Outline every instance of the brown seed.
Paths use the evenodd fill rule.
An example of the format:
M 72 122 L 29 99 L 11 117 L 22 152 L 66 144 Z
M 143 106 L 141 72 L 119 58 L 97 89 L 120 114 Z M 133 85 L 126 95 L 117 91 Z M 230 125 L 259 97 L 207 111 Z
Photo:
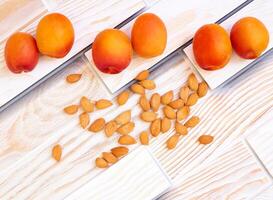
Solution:
M 159 134 L 161 130 L 161 119 L 159 118 L 155 120 L 150 124 L 150 131 L 152 136 L 157 137 Z
M 82 108 L 84 111 L 90 113 L 88 112 L 93 112 L 94 110 L 94 104 L 90 102 L 90 101 L 87 97 L 83 96 L 80 101 L 80 104 Z
M 190 111 L 190 107 L 189 106 L 186 106 L 182 107 L 182 108 L 178 110 L 176 116 L 177 114 L 177 121 L 180 121 L 184 119 L 189 115 Z
M 140 118 L 144 121 L 147 122 L 151 122 L 155 120 L 157 116 L 157 114 L 151 111 L 146 111 L 148 112 L 144 112 L 140 114 Z
M 127 154 L 128 154 L 129 150 L 127 147 L 121 146 L 116 147 L 111 149 L 112 154 L 118 158 L 119 158 Z
M 181 135 L 187 135 L 188 131 L 186 126 L 183 125 L 178 122 L 175 123 L 175 127 L 176 133 L 177 133 Z
M 140 72 L 135 78 L 135 80 L 141 81 L 147 79 L 149 76 L 149 71 L 148 70 L 144 70 Z
M 168 104 L 173 100 L 173 95 L 174 97 L 173 92 L 172 90 L 167 92 L 161 96 L 161 102 L 163 105 L 167 105 Z
M 152 80 L 144 80 L 140 82 L 140 86 L 141 84 L 145 89 L 152 90 L 156 88 L 156 85 L 154 81 Z
M 168 131 L 171 127 L 171 122 L 168 118 L 164 117 L 163 117 L 161 121 L 161 131 L 164 133 Z
M 71 74 L 66 77 L 66 81 L 69 83 L 73 83 L 78 82 L 81 78 L 82 74 Z
M 187 106 L 192 106 L 196 104 L 198 100 L 199 97 L 198 96 L 196 92 L 195 92 L 191 94 L 190 94 L 186 103 Z
M 52 156 L 56 161 L 60 161 L 62 154 L 62 147 L 58 144 L 54 146 L 52 150 Z
M 140 139 L 141 144 L 144 145 L 149 145 L 149 136 L 147 131 L 142 131 L 144 132 L 141 132 L 139 137 Z
M 70 115 L 75 114 L 78 110 L 78 105 L 72 105 L 65 107 L 64 110 L 65 113 Z
M 90 125 L 90 126 L 88 130 L 94 132 L 98 132 L 102 130 L 103 130 L 104 126 L 105 126 L 105 122 L 104 118 L 100 118 L 96 120 Z
M 179 96 L 181 100 L 182 99 L 184 102 L 188 102 L 187 101 L 189 94 L 190 90 L 188 86 L 183 86 L 180 90 Z
M 160 101 L 161 98 L 159 94 L 158 93 L 154 93 L 151 97 L 150 103 L 151 105 L 152 110 L 155 112 L 157 112 L 160 106 L 160 103 L 161 99 Z
M 198 87 L 198 81 L 195 75 L 193 73 L 189 75 L 188 80 L 188 85 L 191 90 L 196 91 L 197 91 Z
M 179 140 L 179 136 L 181 135 L 177 134 L 174 134 L 174 135 L 170 137 L 167 141 L 167 148 L 170 149 L 174 149 L 176 146 Z
M 194 127 L 200 122 L 200 118 L 196 116 L 192 116 L 184 125 L 189 128 L 193 128 Z
M 170 119 L 175 119 L 176 117 L 176 113 L 174 109 L 169 106 L 165 106 L 163 109 L 163 112 L 166 117 Z
M 127 123 L 131 121 L 131 110 L 126 110 L 128 111 L 125 111 L 119 114 L 114 120 L 120 125 L 126 124 Z
M 198 140 L 200 144 L 206 144 L 204 145 L 211 143 L 213 141 L 214 137 L 209 135 L 204 135 L 200 136 Z
M 131 86 L 130 88 L 132 92 L 139 94 L 145 94 L 145 88 L 144 90 L 143 86 L 139 85 L 141 84 L 136 83 L 132 85 Z
M 115 121 L 111 121 L 107 123 L 106 124 L 104 130 L 105 134 L 107 137 L 111 137 L 117 129 L 118 127 L 117 123 Z
M 118 161 L 117 157 L 115 157 L 112 153 L 108 152 L 103 152 L 102 155 L 103 159 L 109 163 L 113 164 L 117 162 Z
M 107 161 L 102 158 L 96 158 L 95 163 L 98 168 L 104 168 L 108 167 L 108 165 Z
M 106 99 L 102 99 L 98 100 L 95 104 L 96 108 L 99 109 L 104 109 L 109 107 L 113 105 L 112 102 Z
M 119 144 L 124 145 L 129 145 L 136 144 L 136 141 L 132 136 L 128 135 L 124 135 L 120 136 L 120 137 L 118 141 Z
M 182 99 L 179 99 L 175 100 L 169 103 L 168 105 L 174 109 L 179 109 L 183 107 L 184 105 L 184 101 Z
M 197 93 L 200 98 L 205 96 L 207 94 L 208 90 L 208 86 L 205 82 L 201 82 L 198 87 L 198 89 Z
M 81 127 L 85 129 L 89 124 L 90 120 L 88 113 L 84 112 L 85 113 L 80 114 L 79 119 Z
M 129 91 L 126 90 L 126 91 L 121 92 L 117 97 L 117 101 L 118 105 L 121 105 L 119 106 L 123 105 L 128 101 L 129 97 Z
M 134 122 L 129 122 L 125 124 L 120 126 L 117 130 L 118 133 L 122 135 L 126 135 L 133 131 L 133 130 L 135 126 Z
M 139 100 L 139 104 L 143 111 L 147 111 L 150 110 L 150 103 L 146 97 L 145 95 L 142 95 Z

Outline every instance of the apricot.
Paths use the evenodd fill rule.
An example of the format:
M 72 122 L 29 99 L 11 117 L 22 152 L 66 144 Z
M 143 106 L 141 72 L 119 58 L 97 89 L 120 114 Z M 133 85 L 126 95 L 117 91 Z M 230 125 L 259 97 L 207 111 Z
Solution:
M 145 58 L 149 58 L 157 56 L 163 53 L 166 47 L 167 41 L 167 30 L 164 23 L 163 22 L 158 16 L 152 13 L 146 13 L 138 17 L 134 23 L 131 33 L 131 40 L 134 51 L 140 56 Z
M 133 52 L 129 37 L 121 31 L 116 29 L 106 29 L 98 34 L 95 39 L 92 45 L 92 54 L 93 60 L 97 68 L 102 72 L 110 74 L 116 74 L 124 70 L 129 64 L 131 60 Z
M 37 63 L 38 62 L 39 54 L 35 39 L 32 35 L 26 33 L 18 32 L 10 36 L 6 43 L 5 48 L 5 60 L 8 67 L 11 72 L 15 73 L 28 72 L 33 70 Z
M 42 18 L 38 25 L 36 33 L 36 36 L 38 48 L 41 53 L 48 56 L 56 58 L 61 58 L 67 55 L 71 49 L 73 45 L 74 41 L 74 30 L 72 24 L 69 19 L 65 16 L 61 14 L 57 13 L 53 13 L 47 15 Z
M 241 57 L 245 59 L 253 59 L 259 57 L 263 51 L 267 48 L 269 41 L 269 34 L 267 29 L 263 23 L 259 20 L 257 18 L 251 17 L 244 17 L 235 23 L 232 28 L 231 31 L 230 37 L 232 45 L 236 53 Z
M 230 59 L 232 52 L 232 48 L 228 33 L 220 25 L 216 24 L 207 24 L 198 29 L 194 36 L 193 41 L 193 50 L 194 56 L 196 61 L 200 67 L 206 70 L 216 70 L 222 68 L 227 64 Z

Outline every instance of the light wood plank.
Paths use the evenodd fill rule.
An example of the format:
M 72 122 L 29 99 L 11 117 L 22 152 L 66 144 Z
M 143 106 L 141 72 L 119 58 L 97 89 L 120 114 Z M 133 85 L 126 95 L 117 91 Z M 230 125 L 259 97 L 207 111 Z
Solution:
M 149 59 L 141 58 L 135 54 L 131 63 L 123 72 L 114 75 L 104 74 L 97 69 L 94 64 L 91 57 L 91 51 L 85 54 L 96 71 L 98 75 L 104 82 L 111 92 L 115 92 L 131 80 L 141 71 L 151 67 L 183 44 L 190 40 L 198 27 L 206 23 L 211 23 L 216 21 L 245 1 L 243 0 L 220 1 L 216 0 L 199 0 L 191 1 L 186 3 L 180 0 L 161 0 L 148 10 L 146 12 L 156 13 L 164 22 L 166 26 L 168 34 L 168 39 L 167 46 L 164 53 L 157 57 Z M 134 21 L 122 28 L 129 36 L 131 27 Z
M 179 200 L 182 199 L 228 199 L 232 200 L 245 199 L 251 199 L 263 189 L 267 187 L 271 184 L 271 180 L 259 165 L 253 155 L 245 144 L 239 141 L 238 143 L 233 145 L 225 151 L 222 151 L 221 155 L 215 157 L 213 161 L 196 169 L 192 169 L 194 172 L 186 177 L 181 176 L 177 176 L 174 180 L 176 183 L 175 187 L 159 199 Z
M 256 195 L 255 200 L 271 200 L 273 196 L 273 186 L 270 187 L 263 191 L 257 196 Z
M 253 62 L 255 60 L 244 59 L 240 58 L 234 51 L 232 57 L 228 64 L 224 68 L 214 71 L 210 71 L 204 70 L 198 66 L 194 58 L 192 48 L 192 44 L 185 49 L 185 52 L 188 56 L 193 64 L 194 64 L 195 68 L 209 85 L 212 90 L 230 78 Z M 264 23 L 268 30 L 271 37 L 272 37 L 273 33 L 273 28 L 271 24 L 273 23 L 272 13 L 273 5 L 271 0 L 256 0 L 251 3 L 229 18 L 222 23 L 221 24 L 229 33 L 234 23 L 243 17 L 250 16 L 256 17 Z M 264 53 L 273 47 L 273 40 L 270 39 L 269 43 Z

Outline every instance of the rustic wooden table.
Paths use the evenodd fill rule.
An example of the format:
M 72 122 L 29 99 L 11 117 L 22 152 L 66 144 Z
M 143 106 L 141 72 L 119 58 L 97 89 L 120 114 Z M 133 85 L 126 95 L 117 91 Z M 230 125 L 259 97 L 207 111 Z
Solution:
M 3 47 L 8 36 L 14 31 L 25 30 L 34 33 L 34 28 L 40 18 L 50 11 L 62 12 L 71 18 L 76 28 L 77 39 L 72 52 L 63 62 L 90 44 L 97 32 L 103 28 L 116 26 L 122 21 L 143 8 L 157 12 L 166 17 L 169 34 L 169 43 L 164 55 L 151 60 L 135 59 L 128 70 L 128 77 L 121 76 L 116 83 L 108 77 L 102 77 L 93 70 L 92 65 L 83 54 L 58 73 L 51 77 L 35 89 L 0 113 L 0 199 L 62 199 L 74 194 L 74 199 L 80 199 L 87 194 L 79 189 L 104 173 L 104 171 L 95 167 L 94 160 L 102 151 L 106 151 L 117 145 L 117 135 L 108 140 L 103 134 L 91 134 L 79 126 L 77 116 L 66 116 L 62 110 L 66 105 L 77 103 L 83 95 L 95 100 L 101 98 L 114 99 L 116 94 L 111 93 L 111 86 L 120 87 L 130 81 L 137 72 L 150 67 L 189 40 L 196 28 L 205 23 L 216 21 L 242 3 L 243 0 L 220 1 L 216 0 L 195 0 L 190 3 L 179 0 L 145 0 L 106 0 L 0 0 L 0 7 L 0 83 L 0 100 L 1 104 L 31 85 L 61 63 L 44 57 L 38 67 L 42 70 L 14 78 L 6 69 L 3 58 Z M 211 91 L 193 107 L 192 114 L 200 116 L 202 123 L 180 141 L 176 149 L 168 151 L 165 146 L 166 139 L 174 132 L 173 128 L 167 133 L 152 140 L 148 148 L 171 179 L 173 186 L 160 199 L 237 199 L 273 199 L 273 187 L 272 183 L 273 167 L 273 55 L 269 55 L 259 63 L 230 83 Z M 182 51 L 177 51 L 175 55 L 152 74 L 160 94 L 172 89 L 176 95 L 192 70 L 192 65 Z M 102 115 L 108 120 L 125 110 L 131 108 L 136 127 L 132 135 L 137 136 L 147 125 L 139 120 L 140 109 L 137 105 L 138 96 L 132 94 L 127 104 L 119 108 L 115 103 L 111 108 L 94 113 L 91 117 L 91 121 Z M 57 142 L 63 146 L 63 157 L 61 162 L 57 163 L 51 158 L 51 149 Z M 201 146 L 196 141 L 198 137 L 205 133 L 213 135 L 215 139 L 211 145 Z M 255 0 L 249 4 L 259 4 L 250 13 L 267 12 L 266 6 L 271 0 Z M 64 80 L 67 75 L 75 72 L 83 73 L 82 79 L 75 84 L 70 85 Z M 128 180 L 121 176 L 118 183 L 126 185 Z M 166 4 L 171 4 L 172 12 L 166 12 Z M 109 174 L 109 179 L 116 178 L 117 174 Z M 141 144 L 137 144 L 129 149 L 138 149 Z M 144 187 L 151 183 L 147 180 L 143 180 Z M 138 178 L 139 174 L 136 170 L 132 178 Z M 113 184 L 113 191 L 120 189 Z M 97 188 L 89 188 L 94 192 Z M 185 8 L 179 10 L 179 5 Z M 154 180 L 155 187 L 158 180 Z M 124 30 L 128 30 L 125 24 Z

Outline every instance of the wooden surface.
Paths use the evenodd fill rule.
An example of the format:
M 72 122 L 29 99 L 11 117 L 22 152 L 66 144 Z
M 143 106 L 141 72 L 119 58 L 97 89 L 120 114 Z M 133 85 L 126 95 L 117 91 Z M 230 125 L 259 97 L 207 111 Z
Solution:
M 265 131 L 264 127 L 270 125 L 272 121 L 273 91 L 273 54 L 229 84 L 211 91 L 192 108 L 191 115 L 198 115 L 201 119 L 200 124 L 179 141 L 177 148 L 171 151 L 166 150 L 166 139 L 175 132 L 172 126 L 170 131 L 152 140 L 148 148 L 167 174 L 172 179 L 173 186 L 169 192 L 160 198 L 165 199 L 218 199 L 222 197 L 233 199 L 251 199 L 255 197 L 262 199 L 272 199 L 272 176 L 268 172 L 271 165 L 267 155 L 271 155 L 267 149 L 272 149 L 272 145 L 264 145 L 263 139 L 271 142 L 269 134 L 260 136 L 260 140 L 251 140 L 252 131 L 259 132 L 256 137 Z M 117 134 L 110 138 L 106 138 L 103 133 L 94 134 L 80 128 L 78 121 L 78 114 L 74 116 L 66 116 L 62 110 L 65 106 L 79 102 L 80 98 L 84 95 L 94 100 L 105 98 L 114 100 L 115 96 L 108 91 L 100 78 L 91 69 L 90 64 L 82 56 L 66 68 L 0 114 L 0 199 L 61 199 L 71 196 L 80 199 L 86 196 L 86 187 L 102 177 L 105 171 L 95 167 L 94 160 L 103 152 L 117 145 Z M 171 89 L 177 94 L 180 88 L 185 82 L 188 76 L 192 71 L 192 65 L 182 52 L 153 72 L 151 79 L 155 80 L 157 87 L 156 91 L 162 94 Z M 140 109 L 137 105 L 139 95 L 131 95 L 126 105 L 119 107 L 115 104 L 110 108 L 92 113 L 91 122 L 102 115 L 108 121 L 124 110 L 132 109 L 132 119 L 137 124 L 132 135 L 137 138 L 140 132 L 148 128 L 148 124 L 139 120 Z M 63 146 L 63 154 L 61 162 L 57 163 L 51 158 L 51 149 L 57 143 Z M 213 135 L 215 139 L 211 145 L 204 146 L 197 144 L 197 138 L 204 133 Z M 83 73 L 82 79 L 74 84 L 67 84 L 65 78 L 69 73 Z M 127 170 L 122 167 L 118 172 L 107 176 L 109 180 L 116 179 L 118 174 Z M 143 180 L 143 187 L 149 187 L 153 179 L 148 176 L 148 180 Z M 130 146 L 130 151 L 137 150 L 141 144 Z M 129 184 L 127 180 L 122 178 L 118 184 L 123 185 Z M 155 91 L 148 91 L 148 98 Z M 132 178 L 140 178 L 137 172 Z M 64 1 L 56 2 L 57 7 Z M 259 126 L 261 118 L 264 125 Z M 93 186 L 89 190 L 97 190 Z

